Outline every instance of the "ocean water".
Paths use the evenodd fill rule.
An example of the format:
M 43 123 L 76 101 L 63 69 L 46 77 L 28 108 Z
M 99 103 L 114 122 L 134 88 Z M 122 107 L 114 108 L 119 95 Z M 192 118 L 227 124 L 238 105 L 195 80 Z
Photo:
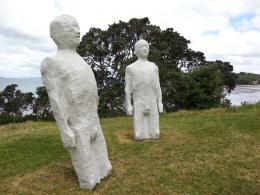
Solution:
M 260 101 L 260 85 L 237 85 L 235 89 L 229 94 L 226 97 L 231 100 L 232 105 L 242 105 L 240 104 L 246 102 L 249 103 L 255 103 Z
M 241 105 L 241 103 L 245 102 L 250 103 L 254 103 L 260 101 L 260 85 L 237 85 L 235 89 L 229 95 L 228 93 L 226 97 L 231 100 L 232 105 Z M 35 93 L 37 87 L 42 86 L 43 86 L 42 79 L 40 78 L 1 78 L 0 76 L 0 91 L 2 91 L 7 85 L 14 84 L 18 84 L 18 89 L 19 89 L 24 92 L 31 92 Z

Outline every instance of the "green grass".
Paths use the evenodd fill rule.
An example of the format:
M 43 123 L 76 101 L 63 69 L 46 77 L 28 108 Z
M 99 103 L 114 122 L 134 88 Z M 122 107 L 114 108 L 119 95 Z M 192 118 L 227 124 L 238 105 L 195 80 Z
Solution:
M 95 188 L 94 192 L 79 189 L 77 179 L 68 154 L 61 144 L 57 127 L 54 122 L 30 122 L 0 126 L 0 194 L 120 194 L 258 194 L 260 190 L 260 105 L 247 105 L 242 107 L 222 109 L 214 109 L 199 111 L 183 111 L 160 115 L 161 140 L 134 141 L 132 135 L 132 118 L 123 117 L 119 118 L 102 119 L 101 123 L 107 142 L 109 153 L 109 157 L 113 167 L 112 175 L 105 179 Z

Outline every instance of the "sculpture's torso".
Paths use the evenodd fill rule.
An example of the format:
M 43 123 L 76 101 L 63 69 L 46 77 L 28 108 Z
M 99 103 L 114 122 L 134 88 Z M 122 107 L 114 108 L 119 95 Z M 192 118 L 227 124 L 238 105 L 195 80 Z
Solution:
M 151 100 L 156 101 L 156 78 L 155 80 L 156 74 L 156 67 L 153 63 L 149 62 L 148 61 L 142 64 L 138 61 L 128 66 L 130 71 L 131 76 L 133 99 L 135 103 L 142 101 L 146 101 Z
M 89 126 L 91 124 L 89 120 L 98 119 L 97 112 L 97 107 L 98 95 L 96 81 L 92 70 L 90 66 L 77 54 L 71 53 L 67 53 L 66 55 L 58 54 L 51 59 L 57 62 L 56 67 L 60 75 L 61 82 L 60 97 L 65 103 L 66 109 L 69 114 L 68 118 L 70 125 L 75 126 L 85 126 L 87 121 Z M 99 121 L 93 121 L 94 123 Z

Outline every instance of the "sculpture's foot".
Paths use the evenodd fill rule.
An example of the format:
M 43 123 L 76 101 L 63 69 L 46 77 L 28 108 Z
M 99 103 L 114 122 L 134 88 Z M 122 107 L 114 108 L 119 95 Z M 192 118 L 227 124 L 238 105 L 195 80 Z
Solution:
M 91 181 L 87 183 L 80 183 L 80 188 L 82 189 L 86 189 L 93 190 L 95 187 L 96 186 L 96 182 L 92 181 Z
M 158 131 L 159 132 L 155 132 L 152 138 L 155 139 L 159 139 L 160 137 L 160 132 Z
M 139 132 L 134 132 L 134 139 L 137 141 L 144 139 L 141 133 Z
M 112 166 L 110 166 L 107 170 L 106 176 L 109 176 L 112 172 Z
M 138 137 L 140 136 L 136 136 L 133 138 L 137 141 L 139 141 L 143 139 L 144 138 Z
M 142 137 L 140 136 L 136 136 L 135 134 L 134 139 L 137 141 L 148 139 L 159 139 L 160 137 L 160 133 L 155 133 L 154 135 L 150 135 Z

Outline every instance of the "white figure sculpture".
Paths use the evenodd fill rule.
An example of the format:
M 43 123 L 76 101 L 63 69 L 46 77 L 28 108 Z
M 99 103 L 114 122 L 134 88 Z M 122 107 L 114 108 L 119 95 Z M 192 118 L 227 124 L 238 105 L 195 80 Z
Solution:
M 65 148 L 69 149 L 73 165 L 78 177 L 81 189 L 93 189 L 100 180 L 110 174 L 112 169 L 107 152 L 107 148 L 97 112 L 98 102 L 98 97 L 96 81 L 92 69 L 76 52 L 76 48 L 80 41 L 80 35 L 78 23 L 74 18 L 68 15 L 60 15 L 51 22 L 50 29 L 50 35 L 58 47 L 56 55 L 44 59 L 41 66 L 41 72 L 44 84 L 47 90 L 54 116 L 60 130 L 61 139 Z
M 160 135 L 159 124 L 159 116 L 158 111 L 163 113 L 162 95 L 159 80 L 158 67 L 153 63 L 148 61 L 147 57 L 149 53 L 149 44 L 144 40 L 139 40 L 135 45 L 135 55 L 139 58 L 136 62 L 127 66 L 125 76 L 126 85 L 125 89 L 127 109 L 127 115 L 134 115 L 134 137 L 136 140 L 152 138 L 154 139 L 158 139 Z M 132 107 L 131 98 L 133 98 L 134 105 Z

